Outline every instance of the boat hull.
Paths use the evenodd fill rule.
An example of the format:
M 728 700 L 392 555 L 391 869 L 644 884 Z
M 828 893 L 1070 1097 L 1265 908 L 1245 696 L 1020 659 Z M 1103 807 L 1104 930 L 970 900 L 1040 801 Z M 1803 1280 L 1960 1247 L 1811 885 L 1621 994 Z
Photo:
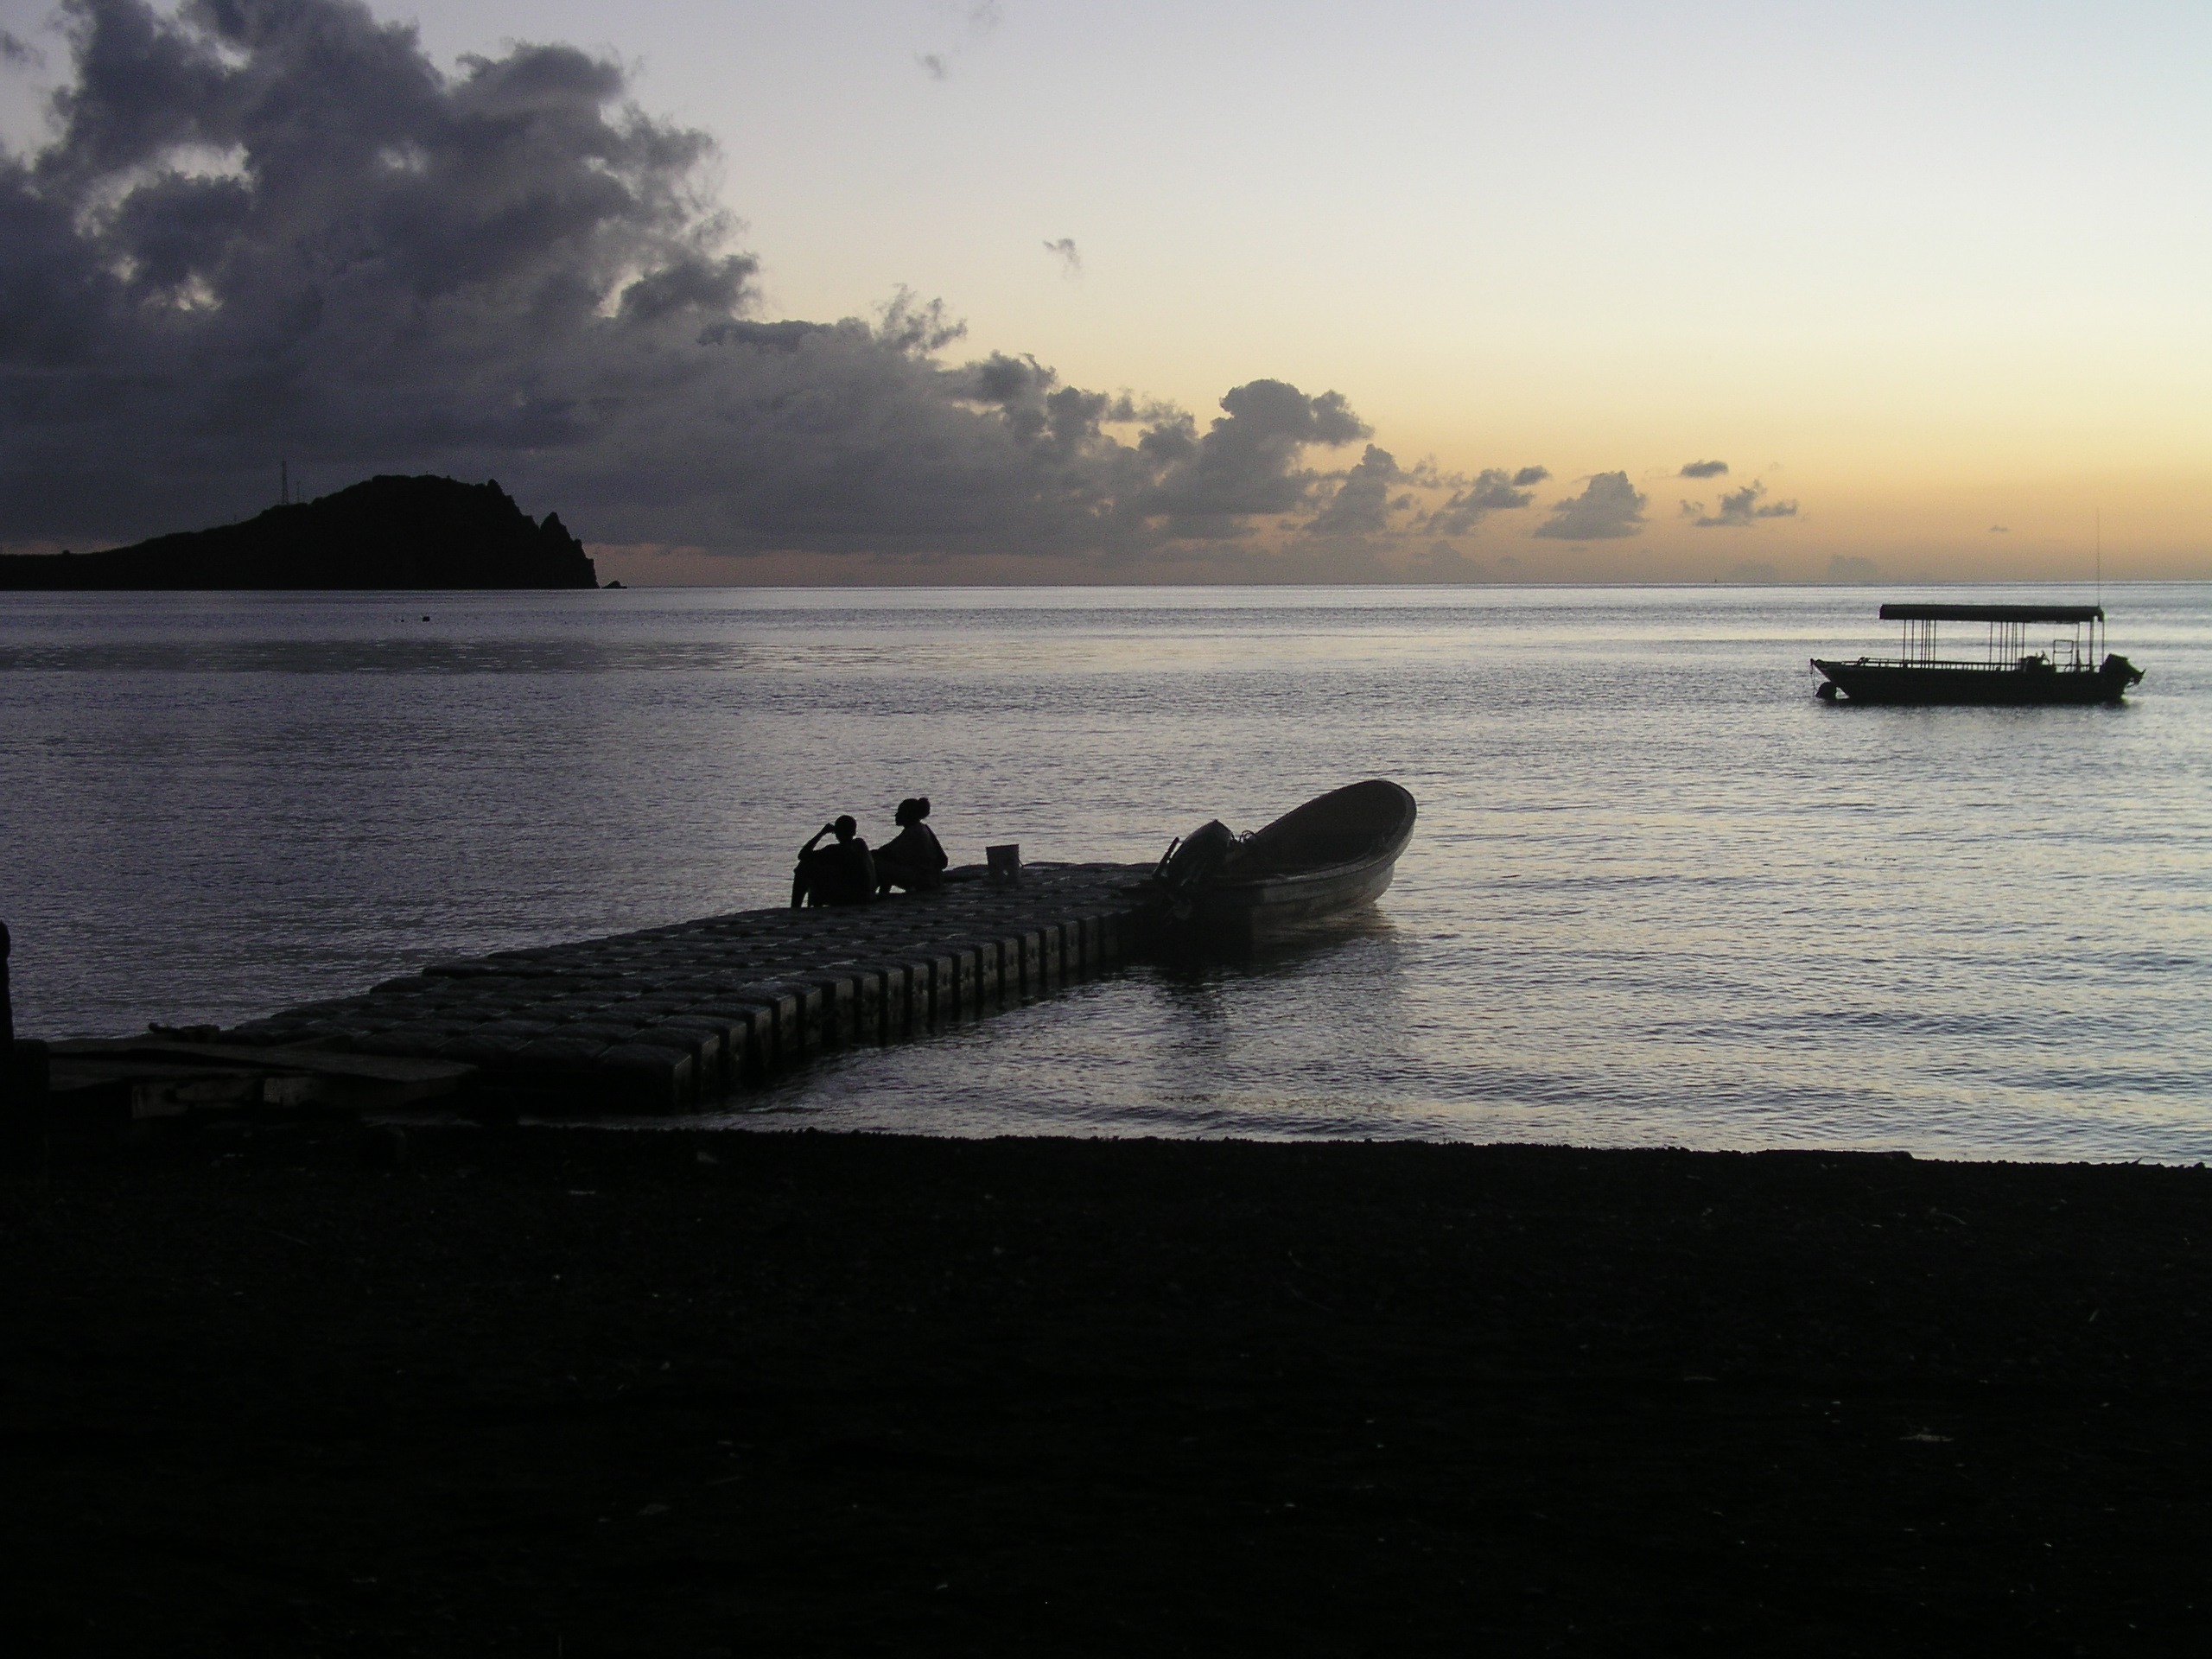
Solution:
M 1319 923 L 1370 905 L 1389 887 L 1395 874 L 1395 852 L 1385 861 L 1368 868 L 1219 886 L 1197 900 L 1186 926 L 1195 933 L 1224 942 L 1250 944 L 1290 936 Z
M 1815 660 L 1811 664 L 1827 681 L 1821 695 L 1832 697 L 1837 690 L 1852 702 L 1884 705 L 1955 705 L 2008 706 L 2086 705 L 2118 702 L 2140 674 L 2131 669 L 2075 670 L 1961 667 Z
M 1211 944 L 1249 944 L 1294 935 L 1317 924 L 1370 905 L 1392 884 L 1396 860 L 1409 841 L 1417 811 L 1411 794 L 1387 780 L 1371 780 L 1319 798 L 1254 836 L 1242 855 L 1247 861 L 1266 863 L 1272 850 L 1288 866 L 1240 874 L 1233 861 L 1191 897 L 1189 914 L 1179 925 L 1183 934 Z M 1299 864 L 1278 851 L 1287 842 L 1294 849 L 1315 822 L 1326 823 L 1341 836 L 1346 818 L 1366 824 L 1357 855 Z

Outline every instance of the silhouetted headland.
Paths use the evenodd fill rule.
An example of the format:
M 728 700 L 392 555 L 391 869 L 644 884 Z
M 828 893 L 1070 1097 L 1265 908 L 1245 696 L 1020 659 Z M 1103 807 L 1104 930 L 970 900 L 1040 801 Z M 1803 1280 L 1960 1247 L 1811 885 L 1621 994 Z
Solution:
M 477 486 L 436 475 L 381 475 L 312 501 L 271 507 L 244 523 L 167 535 L 109 551 L 0 557 L 0 589 L 118 590 L 590 588 L 598 586 L 594 564 L 555 512 L 533 522 L 493 480 Z

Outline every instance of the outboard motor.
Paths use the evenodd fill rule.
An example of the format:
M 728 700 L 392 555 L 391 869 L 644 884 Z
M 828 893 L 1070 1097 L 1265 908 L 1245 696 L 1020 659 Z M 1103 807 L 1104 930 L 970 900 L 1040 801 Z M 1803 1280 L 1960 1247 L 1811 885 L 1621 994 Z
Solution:
M 1164 861 L 1157 876 L 1177 919 L 1186 919 L 1200 890 L 1222 866 L 1237 844 L 1236 836 L 1224 823 L 1213 819 L 1182 840 Z

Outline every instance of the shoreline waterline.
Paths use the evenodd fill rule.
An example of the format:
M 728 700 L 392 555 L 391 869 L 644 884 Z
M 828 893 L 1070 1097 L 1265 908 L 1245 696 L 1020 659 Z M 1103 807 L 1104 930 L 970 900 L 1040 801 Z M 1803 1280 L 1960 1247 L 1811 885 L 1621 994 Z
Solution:
M 2151 672 L 2123 709 L 1892 713 L 1817 705 L 1805 658 L 1889 645 L 1871 589 L 1389 589 L 835 594 L 658 589 L 550 595 L 192 596 L 185 606 L 109 595 L 0 612 L 0 886 L 16 934 L 18 1024 L 35 1035 L 130 1033 L 149 1021 L 230 1023 L 365 987 L 438 959 L 609 934 L 779 901 L 797 841 L 837 810 L 880 834 L 898 798 L 926 792 L 956 859 L 1014 840 L 1029 858 L 1145 862 L 1210 816 L 1246 830 L 1355 777 L 1396 777 L 1420 799 L 1421 823 L 1372 922 L 1326 950 L 1192 974 L 1141 971 L 893 1055 L 843 1057 L 766 1106 L 822 1125 L 944 1131 L 1381 1135 L 1616 1144 L 1899 1146 L 1928 1156 L 2197 1160 L 2212 1144 L 2212 585 L 2108 585 L 2115 640 Z

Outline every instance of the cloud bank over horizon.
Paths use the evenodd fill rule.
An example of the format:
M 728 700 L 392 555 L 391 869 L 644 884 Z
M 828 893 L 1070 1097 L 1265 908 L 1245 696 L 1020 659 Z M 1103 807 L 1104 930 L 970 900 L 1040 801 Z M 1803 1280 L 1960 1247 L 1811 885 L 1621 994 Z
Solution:
M 1682 501 L 1681 512 L 1697 528 L 1750 528 L 1761 520 L 1795 518 L 1798 514 L 1798 503 L 1793 499 L 1766 502 L 1766 488 L 1762 480 L 1755 480 L 1739 489 L 1722 494 L 1717 511 L 1707 512 L 1702 502 Z
M 621 66 L 565 46 L 518 45 L 442 75 L 408 27 L 380 22 L 357 0 L 190 0 L 173 20 L 139 0 L 73 0 L 65 7 L 77 73 L 54 100 L 54 137 L 35 155 L 0 161 L 0 402 L 9 442 L 0 469 L 11 538 L 164 531 L 261 498 L 277 458 L 331 471 L 436 470 L 486 474 L 549 495 L 602 540 L 695 543 L 727 550 L 1078 552 L 1104 560 L 1243 539 L 1256 516 L 1303 513 L 1325 485 L 1306 456 L 1370 435 L 1344 398 L 1262 378 L 1232 389 L 1206 427 L 1184 410 L 1068 385 L 1033 359 L 942 359 L 964 331 L 938 306 L 897 296 L 870 321 L 759 321 L 755 259 L 698 182 L 712 142 L 628 105 Z
M 1649 498 L 1635 489 L 1624 471 L 1600 473 L 1587 479 L 1583 493 L 1554 504 L 1547 520 L 1532 532 L 1536 536 L 1573 542 L 1618 539 L 1638 535 L 1644 526 L 1643 512 Z
M 1036 358 L 999 352 L 958 361 L 964 327 L 935 302 L 898 292 L 871 319 L 764 319 L 757 259 L 707 184 L 714 140 L 639 110 L 620 62 L 567 45 L 519 43 L 440 71 L 411 26 L 379 21 L 361 0 L 187 0 L 172 17 L 143 0 L 63 0 L 73 63 L 41 146 L 0 158 L 0 542 L 113 541 L 242 516 L 269 502 L 279 459 L 325 480 L 400 471 L 491 476 L 598 543 L 723 554 L 875 555 L 896 560 L 1061 561 L 1103 575 L 1179 567 L 1283 577 L 1472 570 L 1449 543 L 1535 505 L 1543 466 L 1456 474 L 1396 461 L 1342 394 L 1261 377 L 1229 389 L 1205 419 L 1169 403 L 1071 385 Z M 1585 542 L 1637 536 L 1646 499 L 1618 472 L 1602 473 L 1510 534 Z M 1753 486 L 1740 516 L 1713 519 L 1733 525 L 1783 515 Z M 1071 276 L 1082 269 L 1074 241 L 1044 244 Z M 989 6 L 971 9 L 971 32 L 996 22 Z

